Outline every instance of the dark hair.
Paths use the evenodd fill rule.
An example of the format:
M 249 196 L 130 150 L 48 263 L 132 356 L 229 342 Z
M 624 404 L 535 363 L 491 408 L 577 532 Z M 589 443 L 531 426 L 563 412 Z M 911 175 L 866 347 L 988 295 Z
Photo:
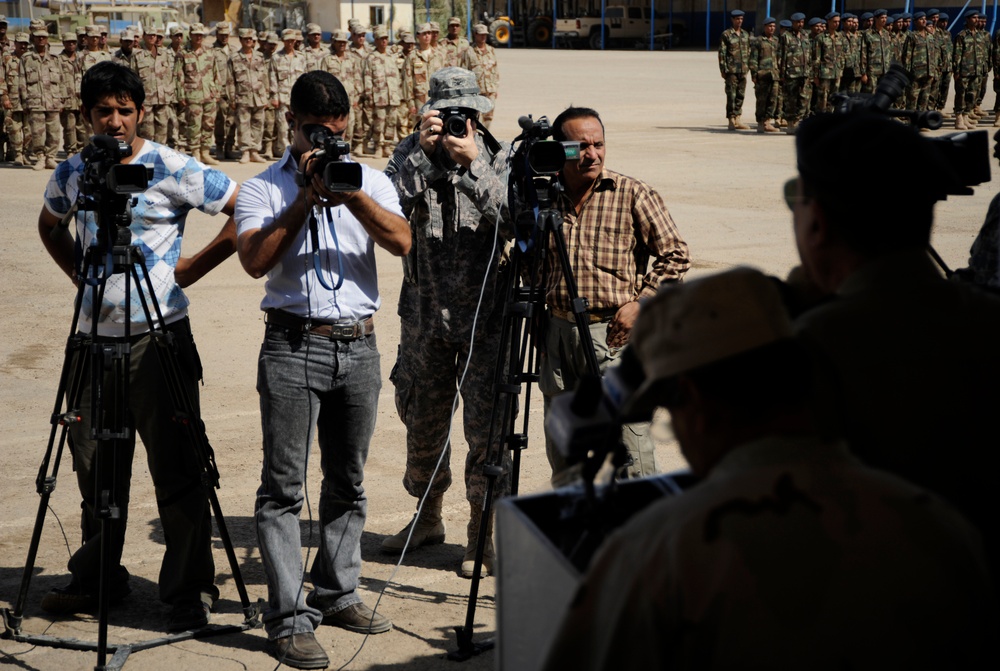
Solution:
M 103 61 L 93 66 L 84 73 L 81 83 L 81 102 L 83 107 L 88 110 L 96 106 L 99 100 L 109 95 L 113 95 L 119 103 L 130 99 L 135 105 L 137 110 L 142 109 L 145 98 L 145 92 L 141 79 L 133 70 L 113 61 Z
M 568 121 L 583 118 L 596 118 L 601 125 L 603 134 L 604 130 L 604 125 L 597 111 L 591 108 L 570 106 L 556 117 L 552 124 L 553 132 L 553 139 L 557 141 L 565 141 L 566 139 L 562 126 Z
M 341 82 L 329 72 L 316 70 L 308 72 L 300 76 L 292 87 L 290 98 L 290 108 L 293 113 L 321 117 L 342 117 L 349 114 L 351 104 L 345 89 Z

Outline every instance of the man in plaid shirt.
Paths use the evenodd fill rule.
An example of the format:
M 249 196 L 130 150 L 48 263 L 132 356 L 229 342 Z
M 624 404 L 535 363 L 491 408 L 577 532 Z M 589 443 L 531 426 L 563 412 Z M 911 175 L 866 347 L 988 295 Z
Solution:
M 602 373 L 609 367 L 617 365 L 639 311 L 639 299 L 654 296 L 663 282 L 679 282 L 690 266 L 689 251 L 659 194 L 645 183 L 606 169 L 604 126 L 595 109 L 571 107 L 562 112 L 553 122 L 554 140 L 581 142 L 580 161 L 567 163 L 560 176 L 565 190 L 558 205 L 564 216 L 564 232 L 572 271 L 581 296 L 589 300 L 590 332 Z M 549 318 L 539 386 L 544 396 L 546 415 L 553 396 L 576 387 L 579 380 L 588 372 L 561 268 L 555 263 L 547 277 L 546 296 Z M 646 423 L 623 426 L 622 438 L 631 458 L 623 475 L 636 478 L 656 473 L 652 440 Z M 563 481 L 568 464 L 547 437 L 546 448 L 555 484 Z

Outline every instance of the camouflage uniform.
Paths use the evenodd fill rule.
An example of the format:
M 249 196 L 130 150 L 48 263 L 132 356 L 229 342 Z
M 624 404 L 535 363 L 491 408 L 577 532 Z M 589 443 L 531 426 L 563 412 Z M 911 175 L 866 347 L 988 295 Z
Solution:
M 911 76 L 911 82 L 906 91 L 905 108 L 921 111 L 926 111 L 930 109 L 928 104 L 930 92 L 940 74 L 940 50 L 938 41 L 934 36 L 926 31 L 909 31 L 906 36 L 901 63 Z
M 803 31 L 788 31 L 780 39 L 779 68 L 783 84 L 784 108 L 783 116 L 791 130 L 803 117 L 812 94 L 810 78 L 812 71 L 810 56 L 810 41 Z
M 239 51 L 230 58 L 228 63 L 229 75 L 228 79 L 230 88 L 227 97 L 236 108 L 235 112 L 240 130 L 239 149 L 247 156 L 251 153 L 256 153 L 261 146 L 264 121 L 264 108 L 270 104 L 269 89 L 269 70 L 262 54 L 255 50 L 248 56 Z
M 480 115 L 480 122 L 484 127 L 489 128 L 494 115 L 496 101 L 499 88 L 499 75 L 498 64 L 494 47 L 485 43 L 481 49 L 478 45 L 468 47 L 464 52 L 461 61 L 461 67 L 470 70 L 475 74 L 480 90 L 480 94 L 490 99 L 494 104 L 494 108 L 484 114 Z
M 978 114 L 982 116 L 981 104 L 985 96 L 988 84 L 989 77 L 989 73 L 992 69 L 991 42 L 991 37 L 987 29 L 981 26 L 976 32 L 977 43 L 979 51 L 979 63 L 980 67 L 979 76 L 979 88 L 977 92 L 975 108 Z
M 231 101 L 228 97 L 230 89 L 229 74 L 229 61 L 232 55 L 240 51 L 228 43 L 228 33 L 225 33 L 226 41 L 222 46 L 213 46 L 209 50 L 215 59 L 215 67 L 218 74 L 217 89 L 219 93 L 214 132 L 217 158 L 229 158 L 234 149 L 237 121 L 236 115 L 232 109 Z
M 184 108 L 181 104 L 178 95 L 179 88 L 183 86 L 183 68 L 178 68 L 177 64 L 183 53 L 183 49 L 175 51 L 171 45 L 163 49 L 167 57 L 167 63 L 170 67 L 172 72 L 168 95 L 169 104 L 168 109 L 167 144 L 173 148 L 183 152 L 187 151 L 187 144 L 186 133 L 182 128 L 186 115 Z
M 729 28 L 722 33 L 718 54 L 720 72 L 725 77 L 726 111 L 727 120 L 740 117 L 742 113 L 742 105 L 745 97 L 746 81 L 750 52 L 750 36 L 748 31 L 738 31 L 733 28 Z
M 88 140 L 80 111 L 81 102 L 79 93 L 82 75 L 80 61 L 75 54 L 71 56 L 62 51 L 58 57 L 63 73 L 63 81 L 62 108 L 60 114 L 60 122 L 63 129 L 63 143 L 67 156 L 77 153 Z
M 305 59 L 301 54 L 295 53 L 288 54 L 283 50 L 274 54 L 269 64 L 269 85 L 272 95 L 272 99 L 276 99 L 279 104 L 275 112 L 275 125 L 274 154 L 277 158 L 284 152 L 289 140 L 289 128 L 286 115 L 289 109 L 291 89 L 297 79 L 305 70 Z
M 188 153 L 210 165 L 213 163 L 210 154 L 218 105 L 216 85 L 220 78 L 216 69 L 216 56 L 203 46 L 196 50 L 185 49 L 175 61 L 175 74 L 179 82 L 177 89 L 178 100 L 183 106 L 186 112 L 186 130 Z
M 174 76 L 175 58 L 169 49 L 158 49 L 155 57 L 150 51 L 142 50 L 134 60 L 136 71 L 142 80 L 146 94 L 144 119 L 140 127 L 140 135 L 161 144 L 167 143 L 171 104 L 176 98 L 176 88 Z
M 305 59 L 305 72 L 322 69 L 322 62 L 330 53 L 329 49 L 322 46 L 314 49 L 307 45 L 303 50 L 302 54 Z
M 867 77 L 867 81 L 862 85 L 862 90 L 867 93 L 873 92 L 877 86 L 879 80 L 887 71 L 892 60 L 892 47 L 891 36 L 885 29 L 878 31 L 873 28 L 864 37 L 861 58 L 862 73 Z
M 5 130 L 8 141 L 6 160 L 23 164 L 25 160 L 25 149 L 30 139 L 30 133 L 26 136 L 22 81 L 22 60 L 11 52 L 3 54 L 7 100 L 11 104 L 4 118 Z
M 837 86 L 842 74 L 842 68 L 844 60 L 843 47 L 843 40 L 837 32 L 823 32 L 812 39 L 812 48 L 813 70 L 818 82 L 815 88 L 815 104 L 813 108 L 813 113 L 828 112 L 833 111 L 828 97 L 837 91 Z
M 361 144 L 367 136 L 371 125 L 371 120 L 367 113 L 366 106 L 364 82 L 366 60 L 370 52 L 365 44 L 358 48 L 349 45 L 347 51 L 348 56 L 354 59 L 354 69 L 357 83 L 356 87 L 357 95 L 353 102 L 353 109 L 355 117 L 352 136 L 356 146 L 356 151 L 361 152 Z
M 852 94 L 861 92 L 862 58 L 862 51 L 864 39 L 861 33 L 847 31 L 842 34 L 843 46 L 843 69 L 840 82 L 839 91 Z
M 421 106 L 427 101 L 430 79 L 437 68 L 439 57 L 433 48 L 429 48 L 423 51 L 416 49 L 411 53 L 405 66 L 404 89 L 408 96 L 411 120 L 411 125 L 416 129 Z
M 953 71 L 952 59 L 953 55 L 953 45 L 951 33 L 946 29 L 938 28 L 936 34 L 938 38 L 940 51 L 941 73 L 940 82 L 935 93 L 934 109 L 941 111 L 945 109 L 949 93 Z
M 899 478 L 864 465 L 841 444 L 827 444 L 811 436 L 766 435 L 726 453 L 701 483 L 679 495 L 659 500 L 638 513 L 601 545 L 556 632 L 544 669 L 703 669 L 934 668 L 929 660 L 948 659 L 958 650 L 970 668 L 988 668 L 994 616 L 989 577 L 977 532 L 948 503 Z
M 372 124 L 366 137 L 366 144 L 377 155 L 380 148 L 384 157 L 390 156 L 395 143 L 395 114 L 400 102 L 400 83 L 396 57 L 388 53 L 380 53 L 376 51 L 369 55 L 366 62 L 364 78 L 365 82 L 365 98 L 371 114 Z
M 63 105 L 65 90 L 63 79 L 63 69 L 59 59 L 48 50 L 44 55 L 29 50 L 22 58 L 22 96 L 32 139 L 30 146 L 30 152 L 36 161 L 50 168 L 55 168 L 55 160 L 62 134 L 59 118 Z
M 395 52 L 397 71 L 398 69 L 400 84 L 400 103 L 397 108 L 396 113 L 396 135 L 399 139 L 404 138 L 413 131 L 413 127 L 409 112 L 409 97 L 405 78 L 406 72 L 406 65 L 408 54 L 404 53 L 403 45 L 399 43 L 399 49 Z M 413 43 L 413 37 L 408 33 L 404 32 L 401 39 L 408 43 Z
M 464 54 L 471 46 L 468 40 L 463 36 L 459 35 L 455 40 L 445 38 L 439 41 L 439 46 L 443 52 L 443 67 L 462 66 Z
M 469 449 L 465 462 L 466 497 L 473 506 L 482 505 L 488 480 L 482 474 L 493 417 L 493 381 L 497 355 L 505 346 L 500 337 L 507 277 L 498 264 L 499 255 L 493 255 L 496 221 L 506 213 L 506 148 L 491 160 L 480 135 L 475 136 L 479 154 L 466 175 L 446 170 L 423 153 L 416 132 L 401 142 L 386 170 L 396 187 L 404 214 L 408 217 L 413 235 L 411 251 L 404 260 L 404 278 L 397 310 L 401 319 L 401 346 L 390 378 L 394 385 L 397 410 L 407 429 L 407 464 L 402 484 L 413 497 L 421 497 L 430 485 L 429 497 L 441 497 L 453 481 L 447 456 L 431 484 L 430 478 L 448 435 L 456 386 L 468 356 L 474 315 L 485 268 L 491 270 L 475 333 L 475 344 L 462 389 L 464 430 Z M 505 474 L 498 481 L 497 496 L 509 491 L 510 453 L 504 449 Z M 499 430 L 493 432 L 499 447 Z M 505 223 L 501 234 L 508 236 Z
M 776 106 L 779 87 L 779 80 L 780 74 L 778 68 L 779 43 L 777 36 L 768 37 L 762 34 L 752 41 L 748 67 L 753 82 L 756 102 L 755 118 L 759 126 L 778 116 L 778 111 Z
M 981 48 L 981 44 L 976 35 L 978 31 L 964 29 L 955 37 L 952 62 L 952 69 L 955 80 L 955 115 L 965 115 L 973 111 L 980 86 L 981 73 L 985 66 L 979 62 L 984 56 Z
M 345 141 L 353 144 L 356 119 L 355 102 L 359 93 L 355 68 L 357 61 L 345 53 L 343 58 L 338 57 L 334 54 L 328 54 L 322 61 L 318 69 L 324 70 L 334 75 L 343 85 L 351 103 L 351 110 L 349 116 L 348 126 L 343 136 Z

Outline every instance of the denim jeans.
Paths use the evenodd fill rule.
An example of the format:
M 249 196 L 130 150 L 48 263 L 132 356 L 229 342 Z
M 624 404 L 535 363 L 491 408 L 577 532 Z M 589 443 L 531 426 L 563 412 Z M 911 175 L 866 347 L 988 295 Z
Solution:
M 258 363 L 258 383 L 263 433 L 263 465 L 255 512 L 257 535 L 268 587 L 268 607 L 263 620 L 270 639 L 316 630 L 323 617 L 360 601 L 356 593 L 361 569 L 360 543 L 368 504 L 363 486 L 363 470 L 374 428 L 381 385 L 380 361 L 374 334 L 352 341 L 337 341 L 268 324 Z M 303 565 L 299 518 L 303 503 L 308 454 L 317 427 L 323 477 L 319 499 L 319 546 L 309 574 L 315 589 L 306 602 L 302 588 Z

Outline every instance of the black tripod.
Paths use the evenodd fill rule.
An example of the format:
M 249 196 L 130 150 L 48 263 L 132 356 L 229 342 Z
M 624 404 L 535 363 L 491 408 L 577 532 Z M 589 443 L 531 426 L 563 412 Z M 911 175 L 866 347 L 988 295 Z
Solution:
M 130 198 L 109 192 L 79 209 L 97 209 L 98 241 L 86 251 L 55 404 L 47 448 L 35 482 L 40 501 L 15 608 L 3 610 L 4 638 L 44 646 L 97 652 L 97 670 L 120 669 L 132 652 L 184 640 L 259 628 L 260 602 L 251 604 L 215 490 L 219 487 L 219 473 L 200 416 L 184 387 L 176 353 L 174 334 L 166 329 L 141 250 L 130 243 L 129 218 Z M 112 553 L 111 543 L 120 514 L 115 495 L 115 454 L 118 441 L 130 440 L 134 433 L 128 410 L 131 345 L 131 294 L 134 282 L 153 347 L 163 375 L 175 422 L 184 430 L 187 453 L 180 452 L 178 458 L 194 458 L 200 470 L 200 485 L 208 498 L 239 594 L 245 619 L 241 625 L 211 626 L 128 645 L 108 645 L 107 635 Z M 48 502 L 56 486 L 57 476 L 70 425 L 83 420 L 79 410 L 84 391 L 87 366 L 90 370 L 91 426 L 90 438 L 96 440 L 94 505 L 101 532 L 98 598 L 98 643 L 40 635 L 26 635 L 20 630 Z M 80 310 L 89 286 L 94 315 L 99 314 L 108 280 L 115 275 L 124 275 L 125 310 L 125 337 L 100 336 L 96 315 L 90 333 L 77 333 Z M 106 660 L 109 648 L 114 652 L 110 661 Z
M 529 239 L 517 242 L 512 255 L 500 341 L 506 344 L 498 355 L 494 377 L 494 407 L 488 451 L 483 471 L 487 481 L 465 625 L 455 627 L 458 649 L 447 654 L 450 660 L 463 661 L 495 646 L 493 640 L 476 643 L 472 639 L 482 564 L 498 479 L 504 475 L 504 450 L 512 450 L 511 495 L 517 495 L 521 452 L 527 448 L 529 413 L 524 411 L 520 432 L 517 428 L 518 398 L 524 384 L 529 385 L 525 391 L 525 406 L 530 406 L 531 384 L 539 381 L 539 361 L 536 354 L 540 334 L 537 326 L 544 313 L 546 279 L 551 271 L 550 244 L 554 247 L 565 285 L 587 363 L 588 375 L 600 378 L 600 370 L 589 328 L 587 298 L 580 297 L 570 263 L 562 227 L 562 213 L 553 206 L 563 187 L 553 178 L 545 188 L 533 193 L 537 198 L 538 210 L 526 212 L 533 230 Z M 520 284 L 522 267 L 527 268 L 527 277 L 537 279 L 537 283 Z M 583 479 L 589 483 L 593 478 L 592 472 Z

